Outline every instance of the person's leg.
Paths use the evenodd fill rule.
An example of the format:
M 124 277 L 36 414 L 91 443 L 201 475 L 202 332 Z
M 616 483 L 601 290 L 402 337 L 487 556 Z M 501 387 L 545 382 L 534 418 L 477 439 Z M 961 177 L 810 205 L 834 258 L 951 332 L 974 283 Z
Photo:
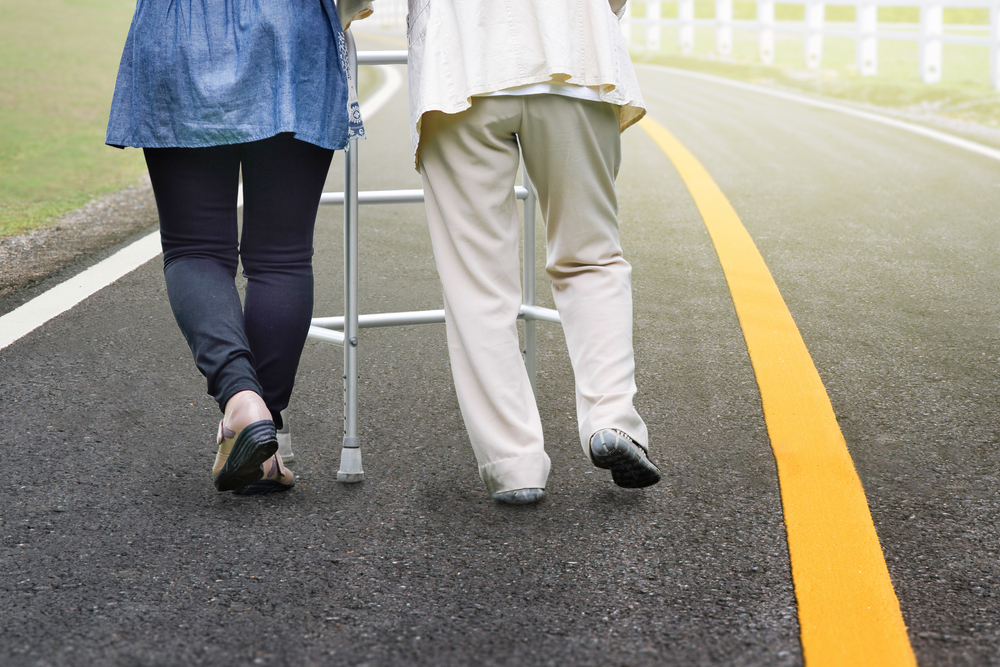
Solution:
M 247 283 L 243 317 L 244 327 L 265 402 L 277 424 L 281 426 L 280 411 L 288 406 L 298 365 L 312 317 L 313 301 L 313 234 L 320 198 L 334 152 L 296 139 L 290 134 L 283 134 L 266 140 L 244 144 L 242 148 L 244 207 L 240 254 Z
M 517 337 L 516 320 L 521 301 L 518 212 L 513 190 L 519 159 L 516 133 L 520 119 L 520 103 L 510 97 L 474 99 L 472 108 L 459 114 L 428 113 L 423 116 L 420 151 L 427 214 L 437 267 L 442 281 L 450 357 L 458 399 L 483 480 L 491 494 L 545 487 L 551 462 L 543 449 L 542 428 Z
M 237 196 L 239 180 L 239 145 L 206 148 L 148 148 L 144 151 L 158 209 L 164 260 L 164 272 L 169 300 L 176 320 L 192 351 L 197 367 L 206 376 L 208 389 L 223 410 L 231 397 L 244 390 L 262 393 L 253 368 L 253 359 L 243 326 L 243 311 L 235 282 L 238 260 Z
M 218 452 L 212 472 L 214 485 L 220 491 L 242 488 L 263 476 L 262 464 L 277 450 L 275 426 L 260 395 L 261 390 L 253 368 L 253 359 L 243 329 L 243 313 L 234 280 L 237 267 L 237 227 L 236 210 L 239 167 L 239 146 L 223 146 L 197 149 L 169 148 L 144 150 L 161 222 L 161 239 L 164 252 L 164 271 L 169 299 L 178 324 L 191 349 L 197 365 L 207 379 L 209 392 L 215 397 L 224 413 L 217 435 Z
M 647 427 L 632 405 L 635 392 L 632 324 L 631 267 L 623 257 L 619 237 L 615 183 L 621 157 L 617 109 L 612 105 L 551 95 L 524 97 L 526 108 L 524 125 L 520 133 L 528 173 L 536 187 L 547 230 L 547 271 L 563 326 L 576 380 L 579 435 L 585 453 L 593 461 L 589 440 L 600 429 L 617 429 L 627 434 L 645 449 L 648 443 Z

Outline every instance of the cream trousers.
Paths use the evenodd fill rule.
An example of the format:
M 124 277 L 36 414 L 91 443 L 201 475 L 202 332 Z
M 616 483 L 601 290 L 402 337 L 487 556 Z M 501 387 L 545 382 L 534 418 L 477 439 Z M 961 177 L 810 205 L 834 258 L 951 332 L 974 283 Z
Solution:
M 490 493 L 545 486 L 551 461 L 544 451 L 542 427 L 517 338 L 516 319 L 521 302 L 519 246 L 520 224 L 513 188 L 519 164 L 519 147 L 536 190 L 546 225 L 547 247 L 546 269 L 561 318 L 575 377 L 579 435 L 588 460 L 590 435 L 602 428 L 618 428 L 646 447 L 648 429 L 632 405 L 635 392 L 632 334 L 631 267 L 621 255 L 615 183 L 621 156 L 618 111 L 614 105 L 551 95 L 473 98 L 473 107 L 455 115 L 429 111 L 422 120 L 420 155 L 430 233 L 443 289 L 449 350 L 458 399 L 482 477 Z

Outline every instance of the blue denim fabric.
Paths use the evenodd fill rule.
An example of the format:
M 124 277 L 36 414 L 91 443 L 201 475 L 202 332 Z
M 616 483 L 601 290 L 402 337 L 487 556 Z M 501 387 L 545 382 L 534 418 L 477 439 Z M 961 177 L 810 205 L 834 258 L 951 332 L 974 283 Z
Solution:
M 349 138 L 364 136 L 357 102 L 349 100 L 347 49 L 333 0 L 138 0 L 120 65 L 106 136 L 107 145 L 143 147 L 203 147 L 251 142 L 292 131 L 296 138 L 328 149 L 343 149 Z

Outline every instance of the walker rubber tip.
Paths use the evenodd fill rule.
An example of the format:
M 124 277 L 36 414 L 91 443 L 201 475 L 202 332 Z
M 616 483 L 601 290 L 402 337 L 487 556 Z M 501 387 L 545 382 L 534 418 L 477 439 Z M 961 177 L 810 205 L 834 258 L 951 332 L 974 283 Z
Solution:
M 365 477 L 362 465 L 360 448 L 354 447 L 343 447 L 341 454 L 341 464 L 340 469 L 337 474 L 338 481 L 346 483 L 355 483 L 363 481 Z

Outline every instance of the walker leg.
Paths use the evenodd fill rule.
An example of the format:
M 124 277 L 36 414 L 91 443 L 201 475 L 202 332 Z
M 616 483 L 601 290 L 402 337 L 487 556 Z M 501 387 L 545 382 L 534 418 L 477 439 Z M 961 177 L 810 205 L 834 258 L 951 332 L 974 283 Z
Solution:
M 526 170 L 522 164 L 522 183 L 529 193 L 523 203 L 523 304 L 532 306 L 536 305 L 535 246 L 535 213 L 536 199 L 532 185 Z M 524 356 L 525 364 L 533 392 L 537 398 L 536 377 L 536 321 L 527 317 L 524 322 L 525 344 Z
M 349 142 L 345 155 L 345 168 L 344 209 L 345 213 L 344 236 L 345 270 L 344 373 L 344 435 L 340 469 L 337 474 L 338 481 L 349 483 L 361 482 L 364 478 L 361 460 L 360 443 L 358 432 L 358 343 L 359 319 L 358 300 L 358 144 L 356 139 Z M 348 30 L 346 36 L 353 80 L 357 82 L 357 70 L 356 53 L 353 37 Z
M 289 407 L 281 411 L 282 428 L 277 430 L 278 447 L 278 453 L 285 464 L 295 460 L 291 445 L 290 423 L 289 416 Z
M 361 452 L 358 444 L 351 445 L 348 438 L 345 438 L 341 454 L 341 458 L 340 469 L 337 474 L 338 481 L 346 483 L 354 483 L 363 481 L 365 477 L 362 467 Z

